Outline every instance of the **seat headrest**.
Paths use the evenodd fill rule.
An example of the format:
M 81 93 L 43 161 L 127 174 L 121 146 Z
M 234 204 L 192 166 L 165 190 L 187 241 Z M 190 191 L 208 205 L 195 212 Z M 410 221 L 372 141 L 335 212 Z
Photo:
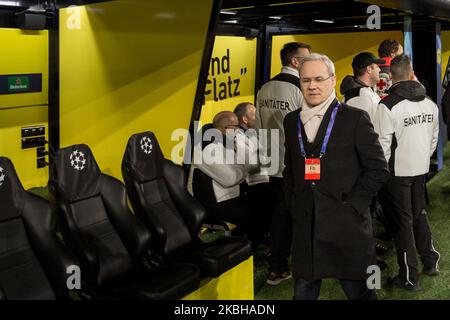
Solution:
M 101 172 L 95 159 L 89 147 L 84 144 L 79 144 L 60 149 L 56 153 L 51 173 L 51 180 L 58 188 L 64 197 L 66 201 L 73 202 L 91 197 L 100 193 L 100 182 Z
M 149 131 L 145 132 L 139 133 L 133 135 L 129 138 L 122 162 L 131 169 L 136 180 L 141 183 L 157 178 L 162 176 L 162 172 L 164 160 L 164 156 L 160 148 L 158 141 L 153 133 Z
M 25 191 L 18 177 L 14 167 L 12 163 L 9 158 L 4 157 L 0 157 L 0 208 L 1 206 L 0 215 L 0 222 L 6 220 L 11 219 L 17 217 L 21 215 L 24 205 Z

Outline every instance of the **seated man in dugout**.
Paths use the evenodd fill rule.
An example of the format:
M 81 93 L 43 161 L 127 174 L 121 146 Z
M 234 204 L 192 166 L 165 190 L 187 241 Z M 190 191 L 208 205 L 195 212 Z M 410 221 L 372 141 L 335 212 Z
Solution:
M 234 138 L 239 125 L 238 117 L 232 112 L 228 111 L 224 111 L 217 114 L 213 120 L 213 128 L 203 133 L 204 137 L 209 136 L 211 141 L 203 142 L 202 155 L 201 159 L 194 159 L 192 165 L 188 183 L 188 187 L 192 192 L 194 196 L 206 209 L 208 216 L 207 220 L 215 222 L 222 221 L 230 222 L 236 225 L 236 229 L 233 234 L 247 236 L 252 243 L 252 247 L 256 248 L 257 241 L 252 217 L 253 213 L 249 204 L 243 198 L 240 193 L 240 185 L 245 179 L 249 172 L 257 170 L 256 166 L 251 166 L 244 163 L 238 163 L 236 156 Z
M 266 239 L 266 245 L 268 241 L 268 236 L 272 210 L 271 191 L 269 187 L 269 170 L 267 166 L 269 162 L 267 156 L 265 156 L 267 148 L 264 144 L 259 141 L 258 135 L 264 135 L 263 131 L 258 133 L 255 129 L 256 123 L 256 108 L 251 102 L 242 102 L 235 107 L 234 112 L 238 118 L 239 122 L 239 128 L 236 134 L 236 146 L 238 162 L 253 165 L 257 165 L 260 169 L 253 173 L 248 173 L 246 178 L 241 184 L 241 194 L 252 207 L 255 213 L 254 221 L 253 222 L 257 231 L 258 239 Z

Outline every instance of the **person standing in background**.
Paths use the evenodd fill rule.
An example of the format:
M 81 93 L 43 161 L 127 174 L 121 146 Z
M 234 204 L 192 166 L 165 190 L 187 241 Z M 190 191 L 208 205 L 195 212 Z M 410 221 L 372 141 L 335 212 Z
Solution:
M 271 167 L 277 166 L 278 170 L 270 174 L 270 183 L 273 207 L 270 231 L 268 263 L 269 271 L 267 283 L 271 285 L 276 285 L 283 281 L 292 277 L 289 266 L 288 259 L 290 255 L 292 235 L 292 222 L 284 200 L 282 172 L 284 165 L 284 144 L 283 121 L 286 114 L 298 109 L 303 98 L 300 89 L 299 68 L 301 60 L 310 54 L 311 47 L 307 44 L 296 42 L 291 42 L 285 44 L 280 52 L 280 56 L 283 67 L 280 73 L 263 85 L 257 94 L 256 102 L 257 122 L 256 129 L 268 129 L 267 156 L 274 160 L 278 155 L 278 163 L 272 163 Z M 271 130 L 278 130 L 278 145 L 271 140 Z
M 380 98 L 385 97 L 388 93 L 388 91 L 392 84 L 392 81 L 390 71 L 391 60 L 395 57 L 403 54 L 403 48 L 401 44 L 397 40 L 391 39 L 385 39 L 380 45 L 378 49 L 379 58 L 385 62 L 379 65 L 380 69 L 380 79 L 377 84 L 377 88 L 376 91 Z
M 393 83 L 388 96 L 381 100 L 375 119 L 375 128 L 379 136 L 390 171 L 390 178 L 379 194 L 379 198 L 389 222 L 393 230 L 399 268 L 399 274 L 390 280 L 390 285 L 411 291 L 416 291 L 420 289 L 418 264 L 416 250 L 420 253 L 423 265 L 423 273 L 430 276 L 438 275 L 440 254 L 435 250 L 431 232 L 425 209 L 425 175 L 429 172 L 430 158 L 436 148 L 439 134 L 438 107 L 426 94 L 426 90 L 419 82 L 414 80 L 414 73 L 410 58 L 406 56 L 397 56 L 392 60 L 391 69 Z

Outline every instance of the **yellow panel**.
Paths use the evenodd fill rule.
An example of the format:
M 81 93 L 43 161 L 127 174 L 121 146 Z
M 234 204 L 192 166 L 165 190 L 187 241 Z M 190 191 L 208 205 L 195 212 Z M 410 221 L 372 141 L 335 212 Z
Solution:
M 200 119 L 203 124 L 212 122 L 214 115 L 221 111 L 232 111 L 236 105 L 242 102 L 249 102 L 254 103 L 255 69 L 256 69 L 256 47 L 257 43 L 256 39 L 247 39 L 244 37 L 216 36 L 209 72 L 208 81 L 205 91 L 205 105 L 203 106 Z
M 192 111 L 201 62 L 213 1 L 198 0 L 193 8 L 191 2 L 180 0 L 170 1 L 122 0 L 64 9 L 60 13 L 60 27 L 61 145 L 65 146 L 77 143 L 86 143 L 91 147 L 102 170 L 107 173 L 121 179 L 120 165 L 127 140 L 131 134 L 147 130 L 154 130 L 166 157 L 170 158 L 171 149 L 177 142 L 171 142 L 172 131 L 177 128 L 188 128 Z
M 0 155 L 10 158 L 14 165 L 21 181 L 26 189 L 39 186 L 46 186 L 48 179 L 48 168 L 37 169 L 36 164 L 36 148 L 21 150 L 21 126 L 47 125 L 47 106 L 36 106 L 34 107 L 7 109 L 0 110 Z M 48 131 L 46 129 L 46 137 Z
M 25 188 L 47 185 L 48 175 L 48 169 L 36 169 L 36 148 L 21 150 L 21 126 L 47 125 L 48 81 L 48 31 L 24 31 L 17 29 L 0 29 L 1 53 L 0 74 L 42 73 L 42 93 L 24 93 L 0 95 L 0 155 L 5 156 L 11 159 Z
M 338 33 L 328 34 L 289 35 L 283 36 L 273 36 L 272 41 L 271 66 L 271 78 L 279 73 L 281 68 L 281 64 L 279 54 L 282 47 L 286 42 L 297 41 L 304 42 L 310 44 L 313 52 L 321 53 L 327 55 L 335 64 L 337 76 L 337 94 L 340 100 L 342 97 L 339 91 L 340 84 L 343 78 L 349 74 L 353 74 L 351 64 L 353 57 L 358 53 L 364 51 L 371 52 L 378 56 L 377 50 L 379 45 L 384 39 L 389 38 L 396 39 L 403 44 L 403 32 L 399 31 L 381 31 L 379 32 Z
M 199 289 L 182 299 L 184 300 L 254 300 L 253 271 L 253 257 L 250 258 L 216 278 L 208 279 L 204 281 Z
M 444 78 L 445 74 L 445 70 L 447 66 L 450 56 L 450 31 L 442 31 L 441 35 L 442 47 L 442 71 L 441 75 L 442 79 Z
M 0 94 L 0 108 L 10 107 L 39 105 L 48 103 L 48 31 L 25 31 L 17 29 L 0 29 L 1 49 L 1 53 L 0 74 L 4 75 L 9 74 L 17 74 L 42 73 L 42 92 L 35 93 L 5 94 Z

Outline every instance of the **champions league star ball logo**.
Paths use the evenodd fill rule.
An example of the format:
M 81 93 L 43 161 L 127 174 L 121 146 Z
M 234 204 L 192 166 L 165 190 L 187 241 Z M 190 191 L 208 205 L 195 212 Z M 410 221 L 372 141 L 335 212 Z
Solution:
M 70 164 L 74 169 L 78 171 L 82 171 L 85 167 L 86 163 L 86 159 L 84 153 L 80 151 L 76 150 L 70 154 Z
M 140 144 L 141 149 L 145 154 L 149 155 L 152 151 L 153 147 L 152 142 L 150 138 L 146 136 L 145 136 L 141 139 Z
M 1 166 L 0 169 L 0 186 L 2 186 L 5 180 L 5 177 L 4 170 Z

